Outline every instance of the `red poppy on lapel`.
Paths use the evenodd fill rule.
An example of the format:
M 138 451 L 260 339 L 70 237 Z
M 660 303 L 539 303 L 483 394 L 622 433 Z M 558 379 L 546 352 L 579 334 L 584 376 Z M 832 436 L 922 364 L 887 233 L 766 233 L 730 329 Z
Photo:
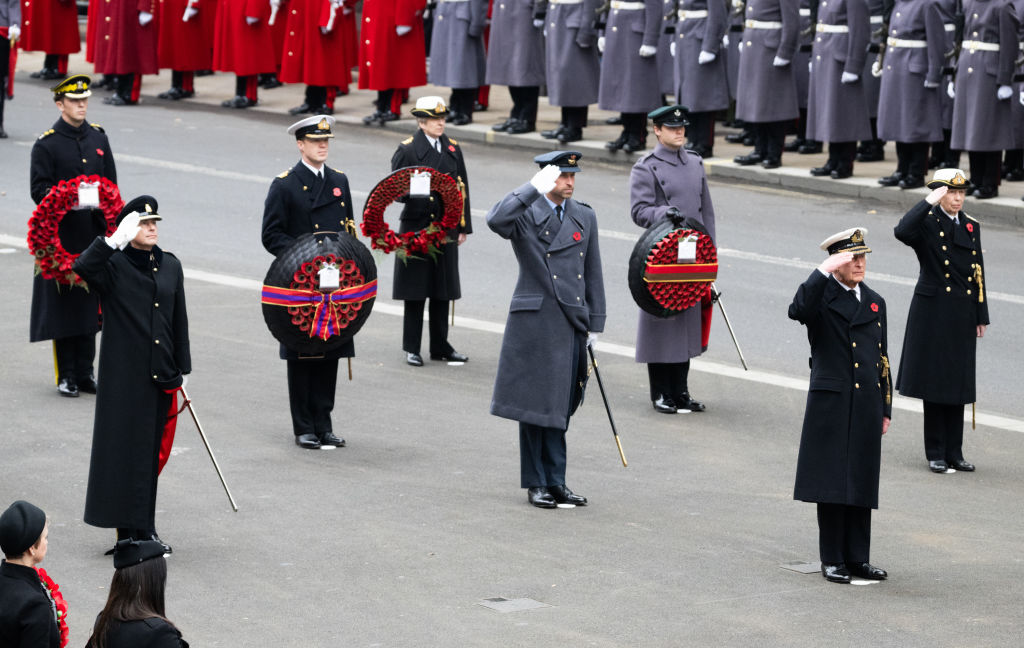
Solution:
M 580 233 L 578 232 L 574 232 L 572 236 L 575 241 L 580 241 L 582 237 Z
M 450 144 L 449 143 L 448 148 L 449 151 L 454 153 L 456 150 L 455 146 Z
M 967 223 L 966 226 L 967 231 L 969 232 L 973 232 L 973 226 L 971 223 Z
M 877 303 L 873 303 L 870 305 L 870 309 L 874 312 L 878 312 L 879 308 Z
M 98 155 L 103 156 L 104 156 L 104 152 L 102 149 L 98 148 L 97 147 L 96 151 Z
M 335 187 L 333 190 L 333 195 L 337 197 L 342 195 L 340 194 L 342 193 L 340 189 L 340 188 Z

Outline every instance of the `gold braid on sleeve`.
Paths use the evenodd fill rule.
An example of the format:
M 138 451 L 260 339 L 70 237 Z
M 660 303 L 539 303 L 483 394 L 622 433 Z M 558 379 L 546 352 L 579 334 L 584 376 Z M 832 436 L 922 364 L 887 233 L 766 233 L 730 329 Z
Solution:
M 880 357 L 881 359 L 882 371 L 881 375 L 886 384 L 886 389 L 885 404 L 891 404 L 892 396 L 892 391 L 889 359 L 884 354 Z
M 458 175 L 457 180 L 459 191 L 463 198 L 463 211 L 460 222 L 460 227 L 465 227 L 466 222 L 465 219 L 465 199 L 467 192 L 466 186 L 464 180 Z
M 979 263 L 974 265 L 974 277 L 978 287 L 978 302 L 983 304 L 984 300 L 983 273 L 981 264 Z

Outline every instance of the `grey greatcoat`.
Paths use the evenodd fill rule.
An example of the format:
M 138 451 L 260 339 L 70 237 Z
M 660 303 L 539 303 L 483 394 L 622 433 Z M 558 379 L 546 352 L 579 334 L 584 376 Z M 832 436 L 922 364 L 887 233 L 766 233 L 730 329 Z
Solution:
M 893 38 L 910 41 L 923 41 L 927 47 L 898 47 L 892 44 L 886 49 L 881 85 L 881 99 L 879 108 L 877 130 L 879 138 L 883 140 L 910 143 L 936 142 L 942 140 L 942 116 L 941 97 L 945 92 L 942 82 L 942 71 L 945 61 L 946 35 L 938 0 L 897 0 L 890 18 L 889 35 Z M 925 82 L 934 84 L 935 88 L 925 88 Z
M 629 113 L 647 113 L 663 104 L 658 73 L 656 56 L 642 57 L 638 53 L 642 45 L 657 47 L 663 26 L 662 0 L 644 0 L 642 9 L 630 9 L 612 8 L 608 14 L 605 31 L 605 48 L 601 60 L 598 104 L 601 109 Z
M 565 201 L 563 219 L 561 223 L 544 197 L 529 183 L 506 195 L 486 216 L 490 228 L 511 243 L 519 264 L 519 276 L 512 298 L 500 355 L 490 411 L 493 415 L 543 427 L 566 429 L 576 367 L 572 362 L 575 335 L 579 333 L 603 331 L 606 317 L 596 215 L 588 205 L 569 199 Z
M 866 0 L 831 0 L 819 6 L 818 25 L 812 52 L 812 63 L 809 88 L 807 137 L 822 142 L 847 142 L 871 139 L 871 129 L 863 79 L 863 73 L 870 35 L 868 7 Z M 841 76 L 845 71 L 862 77 L 856 83 L 841 83 Z M 833 33 L 821 31 L 824 25 L 848 29 L 847 33 Z
M 545 82 L 545 62 L 543 30 L 533 26 L 535 6 L 539 0 L 503 0 L 493 5 L 486 71 L 486 83 L 492 85 L 541 87 Z
M 736 104 L 736 117 L 741 120 L 756 123 L 781 121 L 798 118 L 799 114 L 793 63 L 799 37 L 799 0 L 751 0 L 747 2 L 745 28 L 742 37 Z M 791 62 L 784 66 L 773 66 L 775 56 Z
M 922 200 L 904 215 L 894 229 L 896 238 L 912 248 L 918 258 L 920 269 L 908 316 L 896 386 L 902 395 L 937 403 L 954 405 L 975 402 L 976 350 L 976 326 L 989 324 L 988 301 L 979 301 L 975 264 L 981 268 L 983 289 L 988 290 L 988 278 L 985 274 L 979 223 L 960 211 L 958 226 L 937 206 L 933 207 Z
M 1016 98 L 997 100 L 998 86 L 1011 84 L 1015 61 L 1020 53 L 1012 4 L 1007 0 L 964 0 L 965 27 L 964 41 L 981 41 L 990 46 L 998 47 L 998 52 L 964 46 L 961 50 L 957 64 L 951 145 L 953 149 L 979 152 L 1004 150 L 1008 145 L 1008 132 L 1012 117 L 1010 103 Z
M 549 103 L 554 106 L 579 107 L 597 103 L 600 78 L 600 57 L 597 48 L 596 11 L 602 0 L 584 0 L 575 4 L 549 3 L 544 32 L 546 37 L 545 60 L 545 71 Z
M 441 0 L 434 13 L 431 40 L 429 78 L 431 84 L 452 88 L 475 88 L 484 84 L 486 65 L 483 35 L 487 14 L 487 0 L 466 0 L 455 2 Z
M 799 12 L 800 20 L 800 35 L 799 46 L 794 57 L 793 65 L 797 88 L 799 108 L 807 109 L 809 83 L 809 72 L 808 65 L 811 59 L 811 52 L 815 34 L 811 20 L 810 0 L 801 0 Z
M 1017 82 L 1014 86 L 1014 92 L 1011 98 L 1013 121 L 1013 141 L 1006 145 L 1006 149 L 1024 149 L 1024 107 L 1019 100 L 1019 94 L 1024 88 L 1024 84 Z M 1014 0 L 1013 4 L 1020 41 L 1024 43 L 1024 0 Z M 1024 79 L 1024 62 L 1015 68 L 1014 80 Z
M 686 150 L 672 151 L 659 143 L 652 152 L 642 157 L 632 168 L 630 181 L 631 216 L 636 224 L 644 228 L 663 222 L 670 207 L 676 207 L 682 214 L 702 223 L 714 242 L 716 238 L 714 211 L 701 156 Z M 702 336 L 701 305 L 697 304 L 677 315 L 662 319 L 639 309 L 639 316 L 635 359 L 641 363 L 683 363 L 702 353 Z
M 691 112 L 708 112 L 727 109 L 729 105 L 729 93 L 725 58 L 721 41 L 728 28 L 728 0 L 680 0 L 676 26 L 676 55 L 675 60 L 676 86 L 675 93 L 678 103 L 688 107 Z M 717 55 L 715 60 L 705 64 L 697 63 L 701 50 Z M 693 12 L 707 12 L 705 17 L 693 17 Z
M 740 63 L 740 54 L 739 47 L 742 42 L 742 36 L 744 29 L 744 11 L 743 6 L 737 7 L 733 4 L 738 0 L 731 0 L 730 6 L 728 36 L 729 40 L 728 45 L 721 50 L 726 59 L 726 67 L 730 97 L 734 101 L 737 97 L 737 92 Z
M 668 17 L 673 8 L 674 0 L 663 0 L 663 12 L 666 17 L 659 40 L 656 61 L 658 72 L 661 95 L 672 95 L 675 91 L 675 60 L 671 53 L 671 46 L 675 38 L 673 19 Z
M 954 21 L 957 7 L 957 0 L 939 0 L 939 8 L 942 14 L 945 32 L 945 51 L 950 52 L 953 48 L 956 34 Z M 949 74 L 944 74 L 943 78 L 941 95 L 942 109 L 942 122 L 944 130 L 950 130 L 952 125 L 953 107 L 954 101 L 946 92 L 946 87 L 953 77 Z M 952 69 L 947 63 L 947 69 Z
M 878 113 L 881 79 L 871 74 L 872 65 L 877 58 L 881 43 L 886 40 L 886 34 L 880 33 L 884 17 L 883 15 L 885 0 L 868 0 L 870 35 L 868 50 L 861 76 L 861 80 L 864 85 L 864 93 L 869 115 L 873 119 L 877 117 Z
M 883 376 L 883 358 L 887 357 L 887 323 L 885 301 L 865 284 L 860 283 L 860 301 L 835 279 L 815 269 L 798 289 L 788 312 L 789 317 L 806 325 L 811 349 L 811 371 L 795 481 L 794 500 L 877 508 L 883 417 L 891 417 L 891 387 L 888 378 Z

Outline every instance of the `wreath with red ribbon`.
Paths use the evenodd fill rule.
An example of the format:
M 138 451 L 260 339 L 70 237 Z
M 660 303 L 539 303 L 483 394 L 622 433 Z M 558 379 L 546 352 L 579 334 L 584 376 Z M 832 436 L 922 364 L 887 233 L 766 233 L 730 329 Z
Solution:
M 363 211 L 361 232 L 370 239 L 372 247 L 388 253 L 393 252 L 403 259 L 418 252 L 433 256 L 441 252 L 440 246 L 448 242 L 447 231 L 458 226 L 463 215 L 464 199 L 459 182 L 447 175 L 429 167 L 407 167 L 395 171 L 377 184 L 371 192 Z M 409 191 L 409 180 L 412 174 L 426 171 L 431 177 L 430 186 L 431 192 L 440 194 L 444 207 L 444 214 L 440 222 L 434 222 L 424 229 L 400 234 L 392 230 L 384 218 L 386 208 Z
M 80 183 L 98 183 L 100 204 L 99 208 L 102 212 L 107 226 L 106 235 L 112 234 L 116 229 L 116 220 L 124 204 L 116 184 L 105 178 L 97 175 L 82 175 L 69 180 L 63 180 L 53 187 L 36 208 L 28 222 L 28 248 L 35 258 L 36 272 L 45 278 L 55 280 L 60 284 L 87 288 L 86 283 L 71 268 L 79 255 L 68 252 L 63 246 L 59 237 L 59 224 L 68 212 L 78 207 L 78 192 Z
M 61 642 L 60 646 L 63 648 L 69 643 L 69 629 L 66 621 L 67 615 L 67 605 L 62 594 L 59 590 L 59 586 L 52 580 L 44 569 L 36 567 L 36 570 L 41 581 L 47 590 L 55 605 L 56 610 Z
M 682 311 L 698 303 L 707 291 L 717 275 L 717 252 L 711 238 L 706 234 L 690 229 L 675 229 L 667 234 L 651 248 L 647 256 L 644 280 L 652 297 L 664 308 L 674 311 Z M 679 264 L 678 259 L 679 240 L 691 236 L 697 236 L 696 262 L 692 264 Z

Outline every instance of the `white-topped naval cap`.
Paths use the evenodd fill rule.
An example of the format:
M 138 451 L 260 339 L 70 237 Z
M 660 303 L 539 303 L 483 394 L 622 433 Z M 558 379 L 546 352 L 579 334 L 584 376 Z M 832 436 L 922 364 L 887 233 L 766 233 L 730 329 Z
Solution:
M 333 116 L 327 115 L 316 115 L 301 120 L 291 125 L 287 131 L 289 135 L 295 135 L 297 139 L 325 139 L 333 137 L 332 128 L 336 120 Z
M 872 252 L 865 244 L 864 236 L 868 233 L 867 228 L 861 227 L 855 227 L 835 234 L 827 238 L 820 244 L 820 248 L 828 252 L 830 256 L 837 253 L 844 252 L 851 252 L 855 254 L 860 254 Z

